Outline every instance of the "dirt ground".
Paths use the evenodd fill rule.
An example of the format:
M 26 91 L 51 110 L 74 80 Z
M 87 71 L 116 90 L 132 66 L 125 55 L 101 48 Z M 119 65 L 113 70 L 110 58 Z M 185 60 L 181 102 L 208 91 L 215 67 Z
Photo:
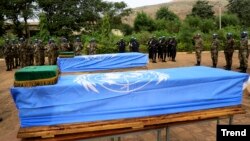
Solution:
M 13 77 L 16 70 L 10 71 L 5 71 L 5 64 L 3 59 L 0 59 L 0 116 L 3 120 L 0 124 L 0 141 L 14 141 L 21 140 L 16 138 L 17 133 L 19 128 L 18 112 L 13 101 L 8 88 L 12 87 L 13 81 Z M 175 126 L 170 128 L 170 137 L 171 141 L 185 141 L 190 140 L 195 141 L 193 140 L 204 141 L 214 141 L 216 138 L 216 121 L 207 121 L 205 122 L 201 122 L 184 125 Z M 193 66 L 195 63 L 195 54 L 177 53 L 177 59 L 176 57 L 177 62 L 173 62 L 169 61 L 165 63 L 159 62 L 155 64 L 149 62 L 148 69 L 165 68 L 170 68 L 188 66 Z M 152 141 L 156 140 L 156 131 L 147 131 L 149 132 L 138 133 L 121 136 L 121 141 Z M 234 124 L 250 124 L 250 96 L 244 95 L 243 101 L 243 105 L 246 109 L 247 113 L 243 115 L 239 115 L 235 116 L 234 120 Z M 202 57 L 202 65 L 207 66 L 211 66 L 211 62 L 210 53 L 206 52 L 203 52 Z M 225 64 L 225 61 L 223 52 L 219 52 L 219 60 L 218 67 L 222 69 Z M 237 57 L 238 53 L 234 53 L 233 64 L 233 71 L 239 71 L 235 69 L 240 65 Z M 164 139 L 165 135 L 165 130 L 162 132 L 161 138 Z M 108 140 L 106 139 L 95 139 L 96 141 L 103 140 Z M 227 123 L 227 120 L 222 120 L 222 123 Z M 250 73 L 250 66 L 247 71 Z

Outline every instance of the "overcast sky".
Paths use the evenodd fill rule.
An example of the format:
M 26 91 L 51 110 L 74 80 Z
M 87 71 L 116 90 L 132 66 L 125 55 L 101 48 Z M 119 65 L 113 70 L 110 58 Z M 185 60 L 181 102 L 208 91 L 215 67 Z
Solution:
M 165 3 L 173 0 L 104 0 L 106 1 L 119 2 L 123 1 L 131 8 L 144 6 L 148 5 L 152 5 L 156 4 Z

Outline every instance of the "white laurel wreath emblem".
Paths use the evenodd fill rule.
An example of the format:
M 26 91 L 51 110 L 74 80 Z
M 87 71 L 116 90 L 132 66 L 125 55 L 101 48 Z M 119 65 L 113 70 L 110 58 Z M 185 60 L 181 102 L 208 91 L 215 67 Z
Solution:
M 99 55 L 101 54 L 97 54 L 95 55 L 87 55 L 81 56 L 79 57 L 83 58 L 88 61 L 95 60 L 101 61 L 107 58 L 112 58 L 117 56 L 117 54 L 105 54 Z
M 143 88 L 153 82 L 157 85 L 164 81 L 166 81 L 170 78 L 168 74 L 155 71 L 133 71 L 135 72 L 121 73 L 107 73 L 95 75 L 91 74 L 81 75 L 77 77 L 74 81 L 74 82 L 79 84 L 83 86 L 87 91 L 92 91 L 96 93 L 100 93 L 100 92 L 96 87 L 96 85 L 100 86 L 106 90 L 118 93 L 127 93 L 135 91 Z M 148 81 L 143 81 L 143 80 L 147 80 Z

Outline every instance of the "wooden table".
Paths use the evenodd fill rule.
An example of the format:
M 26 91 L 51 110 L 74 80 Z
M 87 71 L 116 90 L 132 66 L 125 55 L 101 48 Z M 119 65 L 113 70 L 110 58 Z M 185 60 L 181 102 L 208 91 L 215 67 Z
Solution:
M 71 124 L 66 124 L 50 126 L 33 127 L 25 128 L 20 128 L 17 137 L 21 138 L 25 141 L 34 140 L 51 141 L 55 141 L 57 140 L 62 141 L 66 141 L 84 139 L 94 138 L 99 137 L 119 135 L 122 134 L 155 129 L 167 128 L 173 125 L 187 123 L 212 119 L 218 119 L 222 118 L 229 117 L 229 124 L 232 124 L 232 117 L 236 114 L 244 114 L 245 110 L 240 106 L 235 106 L 219 108 L 204 110 L 188 112 L 172 114 L 156 116 L 144 117 L 139 118 L 123 119 L 103 121 L 92 122 Z M 167 137 L 168 135 L 168 129 L 167 131 Z

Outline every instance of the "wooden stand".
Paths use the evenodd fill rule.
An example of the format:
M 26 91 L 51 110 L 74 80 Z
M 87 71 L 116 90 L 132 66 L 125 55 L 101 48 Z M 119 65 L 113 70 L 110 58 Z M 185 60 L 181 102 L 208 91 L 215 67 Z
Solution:
M 25 128 L 20 128 L 17 137 L 19 138 L 23 138 L 23 140 L 34 140 L 53 141 L 57 140 L 62 141 L 75 140 L 106 136 L 115 135 L 134 132 L 148 130 L 164 128 L 177 124 L 181 124 L 190 122 L 206 120 L 211 119 L 218 119 L 224 117 L 231 117 L 236 114 L 244 114 L 245 110 L 240 106 L 234 106 L 232 107 L 228 107 L 211 109 L 180 113 L 164 115 L 137 118 L 123 119 L 103 121 L 91 122 L 72 124 L 66 124 L 50 126 L 33 127 Z

